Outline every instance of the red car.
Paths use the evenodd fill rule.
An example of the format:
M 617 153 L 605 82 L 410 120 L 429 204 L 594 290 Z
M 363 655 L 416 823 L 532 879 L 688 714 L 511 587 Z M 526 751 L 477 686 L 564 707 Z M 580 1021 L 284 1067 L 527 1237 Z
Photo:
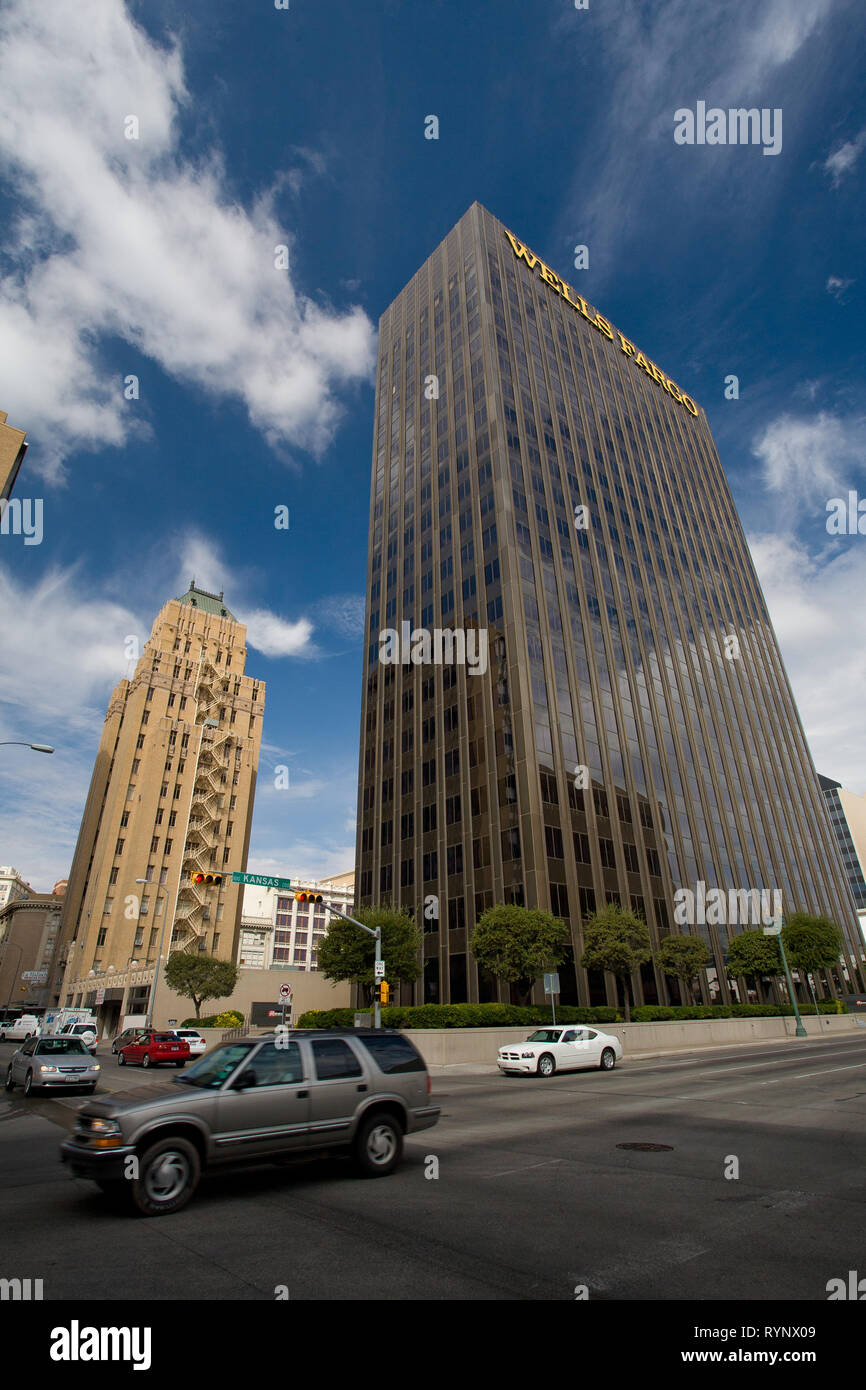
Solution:
M 182 1068 L 191 1055 L 189 1044 L 174 1033 L 166 1031 L 143 1030 L 127 1044 L 117 1051 L 117 1061 L 120 1066 L 130 1063 L 138 1063 L 145 1068 L 166 1063 Z

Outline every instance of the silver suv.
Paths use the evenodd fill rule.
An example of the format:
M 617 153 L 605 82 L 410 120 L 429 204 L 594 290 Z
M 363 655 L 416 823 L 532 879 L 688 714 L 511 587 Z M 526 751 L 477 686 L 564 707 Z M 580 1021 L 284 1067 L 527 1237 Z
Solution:
M 74 1134 L 61 1145 L 61 1156 L 76 1176 L 94 1179 L 104 1191 L 128 1196 L 142 1215 L 155 1216 L 179 1211 L 192 1198 L 203 1169 L 240 1161 L 280 1160 L 322 1150 L 349 1149 L 364 1176 L 377 1177 L 391 1173 L 402 1157 L 403 1136 L 436 1125 L 441 1108 L 430 1103 L 431 1082 L 423 1059 L 405 1035 L 387 1030 L 288 1030 L 284 1033 L 223 1043 L 199 1059 L 168 1084 L 88 1102 L 79 1112 Z

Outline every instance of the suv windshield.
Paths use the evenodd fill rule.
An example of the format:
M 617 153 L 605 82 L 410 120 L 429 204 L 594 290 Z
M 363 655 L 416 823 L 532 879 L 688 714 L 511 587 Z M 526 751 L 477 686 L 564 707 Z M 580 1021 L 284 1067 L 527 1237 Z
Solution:
M 84 1054 L 88 1051 L 82 1041 L 76 1037 L 59 1038 L 43 1039 L 37 1043 L 35 1051 L 38 1055 L 77 1055 Z
M 549 1028 L 550 1029 L 539 1029 L 526 1040 L 530 1042 L 547 1042 L 554 1043 L 559 1041 L 561 1030 Z
M 192 1065 L 188 1067 L 182 1076 L 175 1078 L 179 1083 L 213 1089 L 221 1086 L 247 1056 L 253 1046 L 252 1042 L 229 1044 L 205 1055 Z

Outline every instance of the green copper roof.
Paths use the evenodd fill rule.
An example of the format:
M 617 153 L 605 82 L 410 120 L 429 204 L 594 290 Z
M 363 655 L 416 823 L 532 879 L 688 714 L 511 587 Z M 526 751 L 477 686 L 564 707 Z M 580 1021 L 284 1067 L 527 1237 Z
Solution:
M 223 590 L 218 595 L 196 588 L 195 579 L 192 579 L 187 592 L 176 601 L 201 609 L 207 613 L 237 621 L 223 602 Z

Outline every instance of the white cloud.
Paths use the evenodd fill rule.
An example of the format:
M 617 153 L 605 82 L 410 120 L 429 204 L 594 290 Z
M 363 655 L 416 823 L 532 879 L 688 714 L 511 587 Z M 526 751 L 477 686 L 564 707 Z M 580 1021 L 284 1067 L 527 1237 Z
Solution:
M 835 298 L 841 302 L 845 291 L 854 283 L 854 279 L 847 279 L 832 275 L 830 275 L 826 283 L 826 290 Z
M 355 843 L 341 846 L 316 844 L 311 841 L 297 840 L 286 845 L 284 852 L 250 855 L 248 872 L 272 876 L 285 876 L 294 880 L 319 879 L 354 870 L 355 858 Z
M 190 580 L 194 579 L 198 587 L 212 593 L 225 592 L 227 605 L 236 618 L 247 626 L 247 641 L 250 646 L 270 657 L 295 656 L 310 658 L 320 655 L 318 649 L 312 641 L 313 623 L 305 617 L 290 621 L 267 610 L 245 605 L 243 601 L 235 602 L 231 588 L 237 593 L 239 576 L 225 561 L 218 547 L 198 531 L 186 531 L 180 540 L 181 554 L 175 573 L 178 594 L 185 593 Z
M 864 689 L 866 685 L 866 606 L 851 597 L 866 592 L 866 546 L 859 537 L 840 542 L 828 561 L 817 562 L 794 537 L 754 536 L 749 542 L 817 770 L 859 794 L 866 794 L 866 748 L 862 735 Z
M 9 0 L 0 23 L 0 152 L 24 210 L 3 247 L 16 268 L 0 285 L 0 364 L 5 408 L 27 422 L 36 457 L 52 472 L 73 449 L 123 443 L 147 409 L 123 401 L 121 377 L 108 378 L 98 346 L 110 335 L 122 338 L 173 376 L 221 397 L 240 398 L 252 423 L 270 442 L 321 451 L 333 436 L 340 412 L 335 393 L 343 384 L 369 377 L 374 361 L 374 331 L 365 313 L 357 306 L 338 314 L 302 294 L 289 271 L 274 269 L 275 246 L 293 244 L 292 232 L 276 221 L 270 197 L 245 210 L 230 198 L 218 155 L 195 165 L 182 153 L 176 117 L 188 100 L 179 44 L 161 48 L 133 23 L 121 0 L 78 0 L 74 7 L 45 0 Z M 132 114 L 139 119 L 139 139 L 125 139 L 123 122 Z
M 864 127 L 853 140 L 846 142 L 830 153 L 824 163 L 824 170 L 830 175 L 833 187 L 838 187 L 844 175 L 851 171 L 866 145 L 866 127 Z
M 769 490 L 781 496 L 790 508 L 820 501 L 822 516 L 826 500 L 848 487 L 855 468 L 862 469 L 862 421 L 842 419 L 824 411 L 812 417 L 795 417 L 786 413 L 773 420 L 752 444 L 752 452 L 762 461 L 764 483 Z
M 313 626 L 309 620 L 302 618 L 294 622 L 289 622 L 266 610 L 238 608 L 235 615 L 247 626 L 247 638 L 249 645 L 267 656 L 275 657 L 290 656 L 312 656 L 315 650 L 310 642 Z
M 705 152 L 674 146 L 674 110 L 704 98 L 709 105 L 785 107 L 783 70 L 813 37 L 833 7 L 833 0 L 815 0 L 795 6 L 788 0 L 765 0 L 758 13 L 736 0 L 716 0 L 710 5 L 696 5 L 693 0 L 657 0 L 651 7 L 642 0 L 623 0 L 615 6 L 597 6 L 592 24 L 602 43 L 601 61 L 611 70 L 598 122 L 579 133 L 585 154 L 576 167 L 573 185 L 551 239 L 553 245 L 573 245 L 576 240 L 590 245 L 595 288 L 623 260 L 623 242 L 634 236 L 647 237 L 645 208 L 657 206 L 660 180 L 670 176 L 688 180 L 692 202 L 704 196 L 731 198 L 730 180 L 749 181 L 750 216 L 747 225 L 752 236 L 765 191 L 773 187 L 762 166 L 775 161 L 750 158 L 754 151 L 741 151 L 738 160 L 700 157 Z M 568 7 L 556 7 L 555 32 L 557 52 L 580 67 L 586 61 L 585 16 Z
M 328 597 L 318 602 L 314 608 L 314 615 L 321 624 L 332 628 L 344 637 L 357 639 L 363 637 L 365 617 L 365 596 L 350 594 Z

